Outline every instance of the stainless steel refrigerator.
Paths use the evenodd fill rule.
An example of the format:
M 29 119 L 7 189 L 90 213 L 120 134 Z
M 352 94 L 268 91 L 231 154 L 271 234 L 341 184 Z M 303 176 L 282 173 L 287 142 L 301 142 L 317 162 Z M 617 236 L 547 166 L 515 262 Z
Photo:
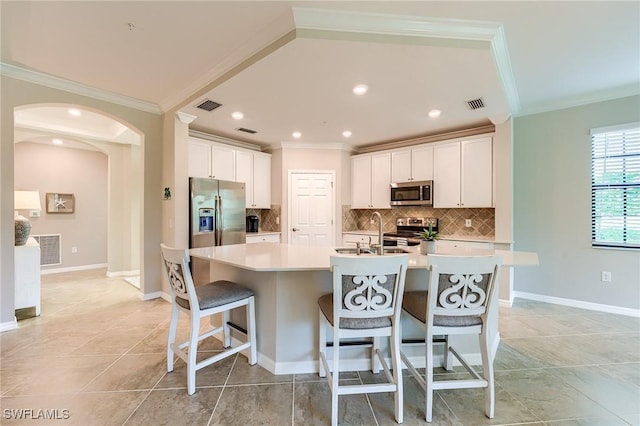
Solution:
M 191 177 L 189 181 L 190 191 L 190 235 L 189 240 L 190 248 L 194 248 L 236 244 L 242 244 L 246 242 L 245 195 L 245 183 Z M 192 258 L 190 262 L 195 285 L 203 284 L 210 281 L 209 262 L 205 260 Z

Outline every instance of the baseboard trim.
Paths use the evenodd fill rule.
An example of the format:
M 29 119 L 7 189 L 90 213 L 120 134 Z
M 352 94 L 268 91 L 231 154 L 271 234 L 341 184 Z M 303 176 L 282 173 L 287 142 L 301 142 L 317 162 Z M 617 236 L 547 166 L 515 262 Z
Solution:
M 640 310 L 615 306 L 582 301 L 555 297 L 519 291 L 514 291 L 514 297 L 525 299 L 567 306 L 596 311 L 640 318 Z
M 105 263 L 106 264 L 99 264 L 85 265 L 70 267 L 61 268 L 45 269 L 41 269 L 41 275 L 44 275 L 60 273 L 77 271 L 97 269 L 105 268 L 109 265 Z
M 13 330 L 18 328 L 18 325 L 16 317 L 13 317 L 15 318 L 11 321 L 0 323 L 0 333 L 3 332 Z
M 319 361 L 315 360 L 288 362 L 275 362 L 263 354 L 258 351 L 258 364 L 273 374 L 277 375 L 290 374 L 307 374 L 319 372 Z M 371 368 L 369 358 L 346 358 L 340 360 L 341 371 L 365 371 Z M 424 354 L 407 356 L 415 368 L 424 368 L 426 364 L 426 360 Z M 480 353 L 468 353 L 462 355 L 469 364 L 474 365 L 482 365 Z M 491 353 L 492 359 L 494 359 L 498 349 L 501 339 L 498 332 L 492 344 Z M 443 355 L 437 355 L 434 360 L 434 365 L 442 365 L 443 361 Z M 232 346 L 237 346 L 244 342 L 232 336 Z M 453 366 L 461 366 L 457 358 L 453 357 Z M 386 365 L 391 365 L 391 359 L 385 356 Z M 248 349 L 240 353 L 249 358 Z M 220 335 L 213 336 L 220 341 Z M 407 367 L 403 365 L 403 369 Z
M 140 270 L 138 269 L 139 270 L 121 271 L 111 272 L 107 271 L 106 276 L 110 278 L 114 277 L 127 276 L 135 276 L 140 275 Z
M 146 294 L 141 293 L 139 294 L 139 298 L 144 301 L 152 300 L 154 299 L 161 298 L 166 300 L 162 291 L 156 291 L 158 292 L 154 292 Z M 170 300 L 171 299 L 167 300 L 170 301 Z

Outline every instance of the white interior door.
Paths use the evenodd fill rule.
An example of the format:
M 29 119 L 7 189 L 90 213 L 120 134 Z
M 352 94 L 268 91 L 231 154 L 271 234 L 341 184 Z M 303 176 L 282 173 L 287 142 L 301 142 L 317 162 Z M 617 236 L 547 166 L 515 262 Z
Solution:
M 334 246 L 334 190 L 333 186 L 334 174 L 330 172 L 291 172 L 289 186 L 290 214 L 289 239 L 289 243 L 294 245 L 317 246 Z

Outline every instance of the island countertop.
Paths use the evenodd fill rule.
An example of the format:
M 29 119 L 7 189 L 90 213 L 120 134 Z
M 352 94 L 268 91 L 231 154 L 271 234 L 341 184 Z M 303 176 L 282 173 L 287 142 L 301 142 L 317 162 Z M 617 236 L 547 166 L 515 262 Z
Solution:
M 206 259 L 252 271 L 278 272 L 297 271 L 329 270 L 329 257 L 336 254 L 334 247 L 317 247 L 297 246 L 281 243 L 259 242 L 261 243 L 231 245 L 190 249 L 190 255 L 202 259 Z M 468 256 L 496 254 L 502 256 L 503 266 L 515 266 L 538 265 L 538 257 L 536 253 L 515 251 L 456 247 L 454 248 L 439 248 L 436 254 Z M 409 269 L 426 268 L 428 256 L 415 253 L 409 253 Z
M 334 247 L 310 247 L 268 242 L 253 243 L 190 249 L 190 255 L 210 262 L 210 280 L 226 280 L 240 283 L 253 291 L 256 299 L 256 323 L 258 339 L 258 363 L 274 374 L 297 374 L 318 372 L 318 298 L 333 291 L 333 279 L 330 269 L 330 256 L 336 254 Z M 536 253 L 456 247 L 441 247 L 438 254 L 467 255 L 500 254 L 506 266 L 525 265 L 535 265 L 539 262 Z M 405 290 L 410 291 L 427 289 L 429 284 L 427 265 L 429 255 L 409 253 L 409 269 L 406 275 Z M 473 359 L 479 358 L 476 336 L 456 336 L 456 349 Z M 369 370 L 370 358 L 366 348 L 352 349 L 348 353 L 350 363 L 354 369 Z M 403 337 L 418 338 L 424 333 L 405 316 L 403 323 Z M 231 321 L 241 327 L 245 327 L 243 311 L 231 313 Z M 499 337 L 496 320 L 495 325 L 489 332 L 495 349 L 499 346 Z M 424 364 L 424 354 L 413 353 L 419 348 L 410 347 L 406 349 L 409 356 Z M 496 303 L 489 314 L 493 317 L 499 315 Z M 361 256 L 376 256 L 370 253 Z

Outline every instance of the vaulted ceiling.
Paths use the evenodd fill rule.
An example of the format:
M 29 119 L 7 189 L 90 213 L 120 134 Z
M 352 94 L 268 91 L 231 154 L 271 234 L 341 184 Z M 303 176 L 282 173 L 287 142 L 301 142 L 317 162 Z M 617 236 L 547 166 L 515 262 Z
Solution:
M 523 115 L 640 93 L 640 2 L 430 2 L 365 1 L 353 2 L 235 2 L 211 1 L 189 2 L 0 2 L 1 22 L 2 74 L 20 78 L 35 79 L 158 113 L 177 110 L 196 116 L 191 128 L 264 146 L 294 140 L 303 143 L 341 143 L 364 146 L 501 121 L 511 115 Z M 210 112 L 195 108 L 207 98 L 222 105 Z M 368 85 L 367 93 L 359 97 L 351 91 L 356 84 Z M 481 99 L 485 107 L 471 110 L 467 101 Z M 232 119 L 231 112 L 243 112 L 242 120 Z M 442 112 L 436 119 L 428 115 L 434 108 Z M 352 132 L 348 139 L 342 135 L 344 130 Z M 253 135 L 237 128 L 257 131 Z

